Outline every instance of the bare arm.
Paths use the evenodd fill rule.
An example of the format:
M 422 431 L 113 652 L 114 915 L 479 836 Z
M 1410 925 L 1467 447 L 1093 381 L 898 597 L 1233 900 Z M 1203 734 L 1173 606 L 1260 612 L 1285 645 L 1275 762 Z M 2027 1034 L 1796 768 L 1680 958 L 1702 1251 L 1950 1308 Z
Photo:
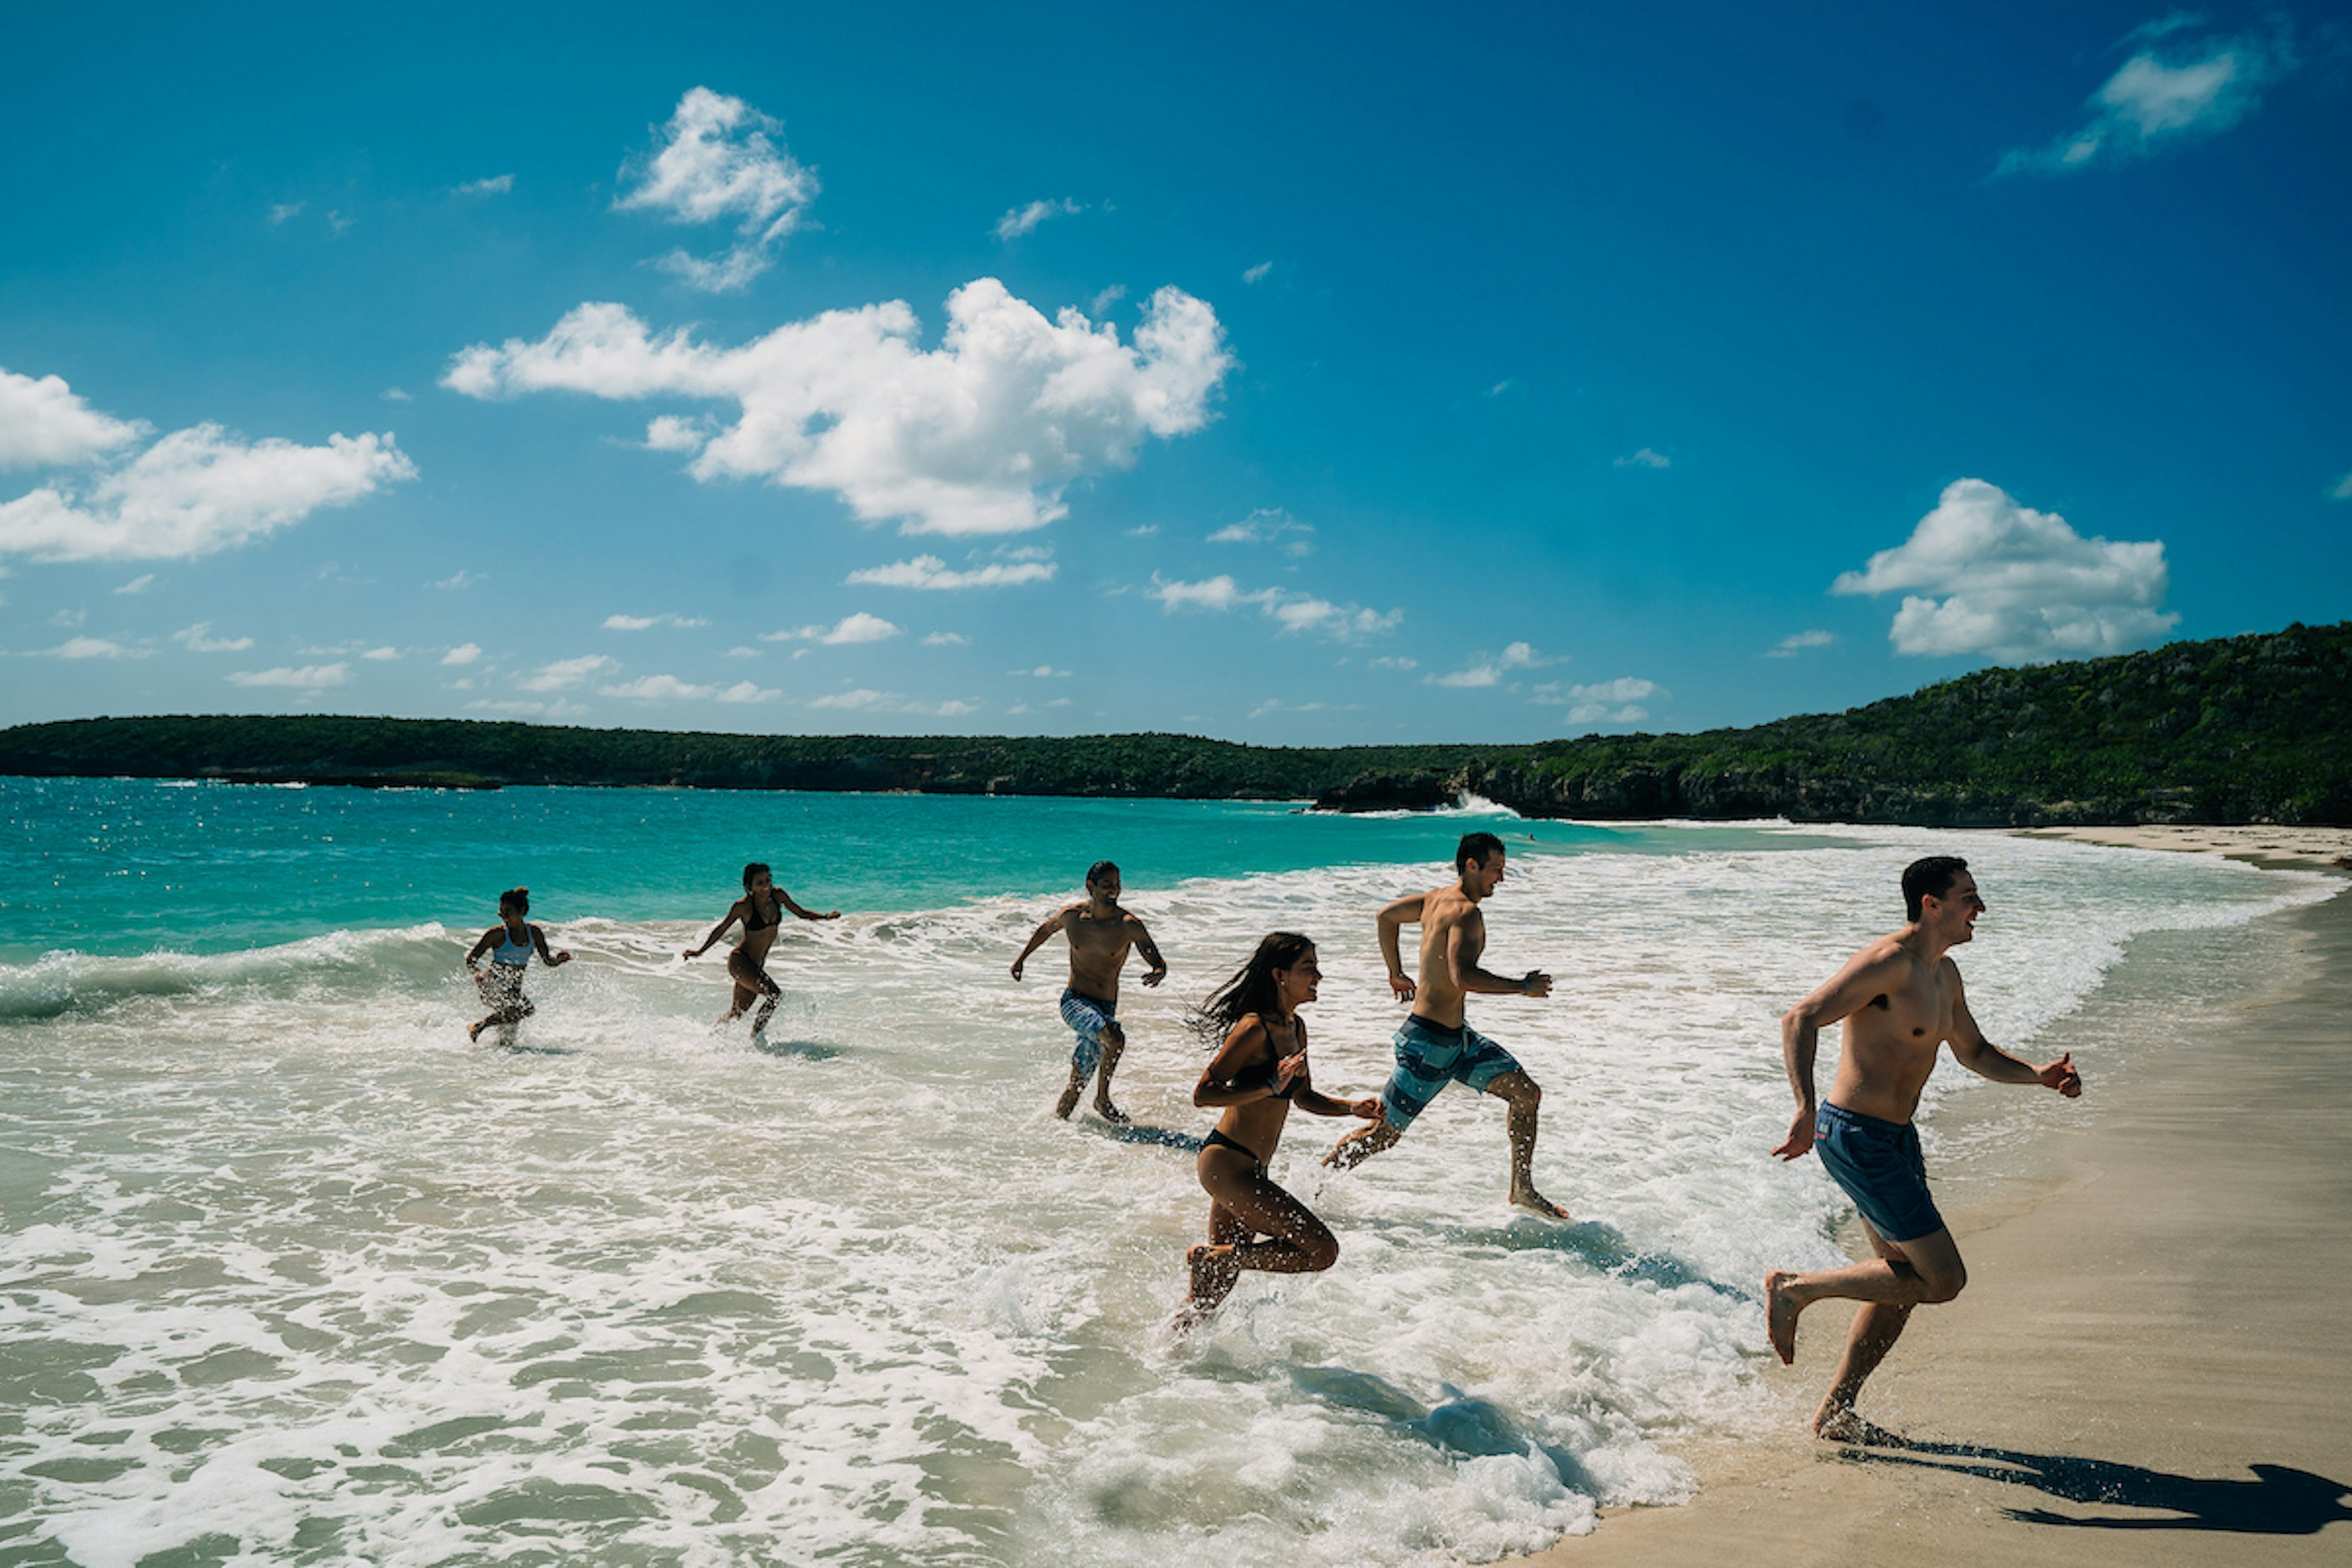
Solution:
M 1071 910 L 1066 908 L 1049 917 L 1038 926 L 1011 966 L 1011 975 L 1017 981 L 1022 979 L 1025 960 L 1055 934 L 1063 931 Z
M 1508 979 L 1481 968 L 1477 961 L 1482 954 L 1485 936 L 1483 916 L 1474 912 L 1463 918 L 1447 932 L 1446 952 L 1449 973 L 1456 987 L 1465 993 L 1522 995 L 1535 997 L 1548 996 L 1550 987 L 1549 975 L 1535 970 L 1519 979 Z
M 469 970 L 475 968 L 483 955 L 497 943 L 504 930 L 503 925 L 487 931 L 465 957 L 465 962 Z
M 2000 1050 L 1985 1037 L 1968 1008 L 1956 965 L 1948 968 L 1955 991 L 1954 1023 L 1948 1042 L 1955 1060 L 1968 1069 L 1992 1081 L 2015 1084 L 2036 1084 L 2054 1089 L 2068 1099 L 2079 1097 L 2082 1091 L 2080 1075 L 2071 1065 L 2071 1051 L 2045 1066 L 2037 1067 Z
M 814 921 L 837 920 L 841 917 L 838 909 L 822 915 L 804 909 L 794 901 L 786 890 L 776 889 L 776 896 L 782 908 L 802 920 Z
M 732 905 L 725 917 L 711 931 L 699 946 L 684 952 L 683 958 L 690 962 L 719 942 L 725 934 L 744 914 L 749 900 L 742 900 Z
M 1419 924 L 1426 895 L 1414 895 L 1393 901 L 1380 911 L 1377 920 L 1379 945 L 1387 967 L 1389 983 L 1397 1001 L 1408 1003 L 1413 1000 L 1417 988 L 1415 980 L 1405 972 L 1401 956 L 1401 928 L 1407 924 Z
M 1879 952 L 1874 945 L 1858 952 L 1829 980 L 1784 1014 L 1782 1024 L 1784 1066 L 1798 1105 L 1787 1139 L 1771 1152 L 1787 1161 L 1807 1154 L 1814 1143 L 1818 1100 L 1814 1072 L 1820 1030 L 1843 1019 L 1902 983 L 1906 960 L 1899 951 Z
M 1142 921 L 1129 914 L 1127 918 L 1133 930 L 1134 945 L 1143 956 L 1150 967 L 1140 982 L 1147 987 L 1156 987 L 1167 975 L 1168 966 Z
M 1282 1071 L 1283 1063 L 1275 1063 L 1275 1072 L 1261 1080 L 1255 1069 L 1272 1054 L 1272 1043 L 1261 1020 L 1252 1016 L 1237 1023 L 1203 1073 L 1193 1093 L 1195 1106 L 1213 1108 L 1244 1104 L 1274 1097 L 1291 1075 Z
M 567 951 L 551 952 L 543 929 L 534 924 L 529 927 L 532 942 L 542 961 L 551 968 L 572 961 L 572 954 Z

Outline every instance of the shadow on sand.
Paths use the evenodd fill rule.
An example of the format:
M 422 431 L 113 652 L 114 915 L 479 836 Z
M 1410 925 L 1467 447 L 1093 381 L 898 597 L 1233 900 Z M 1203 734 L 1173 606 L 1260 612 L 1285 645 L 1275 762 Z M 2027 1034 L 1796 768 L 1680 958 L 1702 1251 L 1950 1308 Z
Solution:
M 2123 1463 L 2066 1455 L 2047 1455 L 1978 1446 L 1911 1441 L 1890 1436 L 1871 1447 L 1845 1446 L 1841 1457 L 1853 1461 L 1910 1466 L 2027 1486 L 2063 1501 L 2164 1511 L 2169 1517 L 2073 1516 L 2040 1508 L 2006 1510 L 2009 1517 L 2021 1522 L 2110 1530 L 2199 1530 L 2217 1532 L 2291 1536 L 2315 1534 L 2331 1523 L 2352 1521 L 2352 1510 L 2344 1505 L 2352 1487 L 2302 1469 L 2261 1463 L 2249 1465 L 2252 1479 L 2200 1479 Z

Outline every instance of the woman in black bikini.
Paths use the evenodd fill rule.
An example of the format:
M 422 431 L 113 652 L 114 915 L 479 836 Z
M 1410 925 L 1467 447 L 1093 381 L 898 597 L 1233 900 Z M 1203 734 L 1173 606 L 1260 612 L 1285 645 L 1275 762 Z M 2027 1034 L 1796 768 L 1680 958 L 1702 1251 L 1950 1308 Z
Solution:
M 1374 1119 L 1381 1113 L 1379 1099 L 1341 1101 L 1317 1092 L 1310 1084 L 1306 1028 L 1296 1010 L 1316 997 L 1320 973 L 1313 942 L 1297 933 L 1276 932 L 1264 938 L 1250 961 L 1194 1015 L 1195 1028 L 1221 1045 L 1193 1093 L 1196 1106 L 1225 1108 L 1197 1159 L 1198 1180 L 1211 1197 L 1210 1242 L 1189 1249 L 1190 1295 L 1174 1325 L 1180 1332 L 1199 1323 L 1226 1297 L 1244 1269 L 1301 1273 L 1327 1269 L 1336 1261 L 1339 1246 L 1328 1227 L 1270 1177 L 1267 1169 L 1292 1107 L 1318 1115 Z
M 765 971 L 765 961 L 785 910 L 804 921 L 838 920 L 838 910 L 820 915 L 800 907 L 785 891 L 773 886 L 769 866 L 754 862 L 743 869 L 744 897 L 736 901 L 698 948 L 685 951 L 681 956 L 689 963 L 714 945 L 740 921 L 744 928 L 744 938 L 730 955 L 727 967 L 733 984 L 731 1005 L 718 1022 L 721 1026 L 743 1015 L 756 1002 L 760 1005 L 752 1024 L 753 1039 L 760 1040 L 781 996 L 781 988 Z

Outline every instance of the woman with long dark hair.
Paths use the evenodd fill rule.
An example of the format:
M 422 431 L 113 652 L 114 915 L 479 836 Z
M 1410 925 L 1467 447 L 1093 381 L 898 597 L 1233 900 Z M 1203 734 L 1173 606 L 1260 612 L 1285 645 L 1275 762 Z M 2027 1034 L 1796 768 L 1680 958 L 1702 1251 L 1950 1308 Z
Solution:
M 764 1030 L 782 996 L 781 987 L 766 971 L 766 960 L 786 911 L 805 921 L 839 920 L 839 910 L 819 914 L 800 907 L 784 889 L 774 886 L 769 865 L 753 861 L 742 869 L 744 893 L 698 947 L 683 951 L 682 958 L 689 963 L 720 941 L 739 921 L 745 930 L 742 941 L 730 952 L 727 967 L 733 986 L 730 1006 L 717 1023 L 722 1026 L 758 1005 L 751 1027 L 754 1043 L 764 1043 Z
M 1251 958 L 1193 1016 L 1194 1028 L 1219 1045 L 1193 1095 L 1197 1106 L 1223 1108 L 1216 1128 L 1208 1136 L 1195 1165 L 1200 1182 L 1212 1199 L 1208 1244 L 1189 1249 L 1190 1295 L 1175 1323 L 1180 1331 L 1199 1323 L 1230 1293 L 1242 1271 L 1305 1272 L 1326 1270 L 1336 1261 L 1339 1246 L 1328 1226 L 1269 1176 L 1267 1169 L 1293 1106 L 1316 1115 L 1372 1119 L 1381 1114 L 1377 1098 L 1343 1102 L 1314 1090 L 1307 1054 L 1307 1029 L 1297 1010 L 1315 999 L 1320 976 L 1314 942 L 1297 932 L 1276 932 L 1264 937 Z

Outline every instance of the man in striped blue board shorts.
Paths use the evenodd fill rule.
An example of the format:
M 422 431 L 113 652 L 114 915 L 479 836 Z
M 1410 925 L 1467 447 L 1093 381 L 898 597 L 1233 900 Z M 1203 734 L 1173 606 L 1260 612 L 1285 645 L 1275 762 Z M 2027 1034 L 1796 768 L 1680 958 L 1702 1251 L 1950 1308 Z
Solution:
M 1510 1152 L 1510 1202 L 1563 1220 L 1569 1215 L 1536 1190 L 1531 1171 L 1541 1090 L 1507 1051 L 1466 1025 L 1467 993 L 1548 997 L 1551 978 L 1538 970 L 1511 980 L 1478 966 L 1486 940 L 1481 904 L 1504 880 L 1507 855 L 1501 839 L 1487 832 L 1465 835 L 1456 851 L 1456 883 L 1391 902 L 1378 914 L 1378 932 L 1392 990 L 1400 1001 L 1417 1003 L 1414 1011 L 1394 1036 L 1396 1068 L 1381 1096 L 1382 1120 L 1342 1140 L 1323 1163 L 1345 1170 L 1395 1144 L 1411 1123 L 1449 1081 L 1505 1100 Z M 1418 982 L 1406 976 L 1401 959 L 1400 928 L 1414 922 L 1422 928 Z
M 1141 979 L 1146 987 L 1158 986 L 1168 973 L 1167 964 L 1142 921 L 1118 905 L 1123 888 L 1119 868 L 1106 859 L 1090 868 L 1086 877 L 1087 900 L 1066 907 L 1041 922 L 1010 968 L 1013 979 L 1022 980 L 1026 959 L 1057 932 L 1067 937 L 1070 960 L 1069 979 L 1060 999 L 1059 1014 L 1075 1037 L 1069 1077 L 1055 1107 L 1055 1115 L 1066 1120 L 1074 1112 L 1089 1076 L 1096 1079 L 1095 1110 L 1107 1121 L 1121 1125 L 1130 1120 L 1110 1099 L 1111 1079 L 1123 1053 L 1127 1037 L 1117 1019 L 1119 977 L 1130 950 L 1139 951 L 1150 966 Z

